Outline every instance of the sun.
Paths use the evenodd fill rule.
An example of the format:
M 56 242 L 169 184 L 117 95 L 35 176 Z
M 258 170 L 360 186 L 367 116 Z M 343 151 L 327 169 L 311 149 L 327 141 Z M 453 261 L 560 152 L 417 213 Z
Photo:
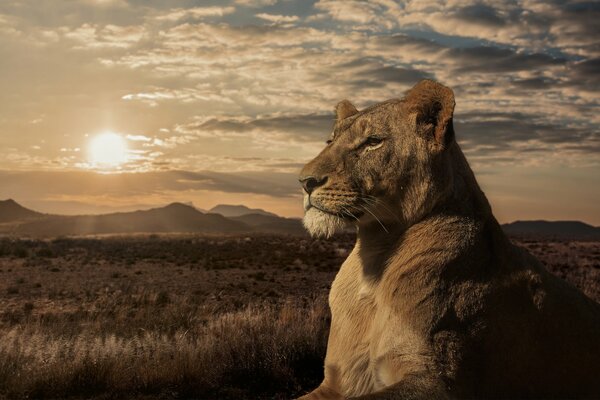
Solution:
M 121 136 L 113 132 L 105 132 L 94 137 L 91 141 L 89 147 L 89 161 L 92 166 L 102 168 L 116 168 L 128 161 L 128 149 L 125 139 Z

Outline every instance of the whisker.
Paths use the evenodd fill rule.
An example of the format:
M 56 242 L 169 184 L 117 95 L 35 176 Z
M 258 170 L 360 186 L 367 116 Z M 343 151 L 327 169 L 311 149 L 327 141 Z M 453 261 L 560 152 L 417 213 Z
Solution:
M 386 233 L 390 233 L 389 232 L 382 222 L 379 219 L 374 213 L 370 211 L 366 204 L 362 206 L 363 209 L 373 216 L 383 229 Z
M 375 197 L 370 195 L 365 195 L 367 196 L 361 196 L 361 200 L 362 200 L 373 206 L 377 207 L 378 206 L 382 206 L 384 211 L 388 214 L 393 217 L 398 221 L 400 221 L 400 218 L 398 216 L 389 206 L 379 199 Z
M 341 206 L 343 212 L 347 213 L 348 215 L 352 217 L 357 221 L 359 221 L 359 219 L 347 208 L 343 206 Z
M 368 196 L 368 197 L 363 196 L 362 195 L 361 200 L 367 204 L 373 207 L 381 206 L 383 207 L 382 211 L 391 216 L 397 221 L 399 222 L 400 220 L 396 214 L 389 207 L 389 206 L 382 201 L 377 198 L 372 196 Z

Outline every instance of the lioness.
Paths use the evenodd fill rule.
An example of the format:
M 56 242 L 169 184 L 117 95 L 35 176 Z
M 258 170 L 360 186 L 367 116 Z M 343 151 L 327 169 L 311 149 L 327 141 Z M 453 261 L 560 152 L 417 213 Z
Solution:
M 528 252 L 511 244 L 501 229 L 455 138 L 452 121 L 455 102 L 451 89 L 426 79 L 410 90 L 403 99 L 385 101 L 359 112 L 348 100 L 337 104 L 335 127 L 325 149 L 302 169 L 300 178 L 305 194 L 305 226 L 314 236 L 328 236 L 350 220 L 358 227 L 356 246 L 341 267 L 333 283 L 329 298 L 332 317 L 322 385 L 301 399 L 434 399 L 457 398 L 600 398 L 600 305 L 549 272 Z

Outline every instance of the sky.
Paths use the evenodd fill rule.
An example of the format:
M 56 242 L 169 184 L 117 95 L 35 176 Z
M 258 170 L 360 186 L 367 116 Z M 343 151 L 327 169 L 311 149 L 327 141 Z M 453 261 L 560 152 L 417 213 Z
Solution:
M 174 201 L 189 202 L 206 210 L 219 203 L 240 204 L 267 209 L 286 216 L 302 216 L 302 200 L 297 178 L 300 167 L 319 152 L 332 128 L 334 104 L 347 98 L 360 108 L 391 98 L 398 98 L 422 78 L 436 79 L 455 90 L 456 102 L 454 121 L 457 138 L 501 223 L 520 219 L 581 220 L 600 226 L 600 2 L 452 0 L 444 1 L 233 0 L 229 1 L 149 0 L 4 0 L 0 4 L 0 197 L 11 198 L 38 211 L 71 214 L 107 212 L 161 206 Z M 120 142 L 120 159 L 111 164 L 103 162 L 102 140 L 116 136 Z

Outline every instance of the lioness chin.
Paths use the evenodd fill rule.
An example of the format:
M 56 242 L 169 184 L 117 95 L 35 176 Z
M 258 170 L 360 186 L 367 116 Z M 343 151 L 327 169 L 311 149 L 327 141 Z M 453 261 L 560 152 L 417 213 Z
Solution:
M 453 125 L 454 95 L 450 89 L 432 81 L 421 81 L 403 99 L 386 101 L 359 112 L 348 100 L 337 104 L 335 128 L 325 149 L 302 169 L 300 178 L 305 194 L 305 226 L 315 236 L 330 236 L 343 224 L 354 223 L 357 227 L 357 243 L 334 280 L 329 298 L 332 317 L 322 385 L 302 399 L 576 398 L 600 398 L 600 306 L 563 281 L 548 273 L 534 257 L 509 242 L 493 215 L 488 202 L 455 140 Z

